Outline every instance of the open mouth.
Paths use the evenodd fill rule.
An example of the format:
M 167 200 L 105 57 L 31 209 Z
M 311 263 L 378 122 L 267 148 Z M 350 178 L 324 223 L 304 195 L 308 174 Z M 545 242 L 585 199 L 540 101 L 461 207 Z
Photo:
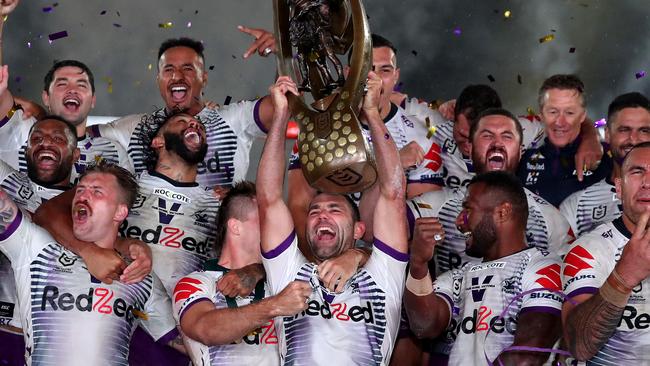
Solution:
M 200 148 L 202 140 L 201 134 L 200 133 L 197 129 L 193 128 L 187 128 L 184 132 L 183 134 L 183 138 L 185 142 L 188 147 L 196 149 Z
M 177 85 L 179 84 L 171 86 L 170 90 L 172 98 L 173 101 L 177 103 L 180 102 L 184 101 L 187 95 L 188 87 L 185 85 Z
M 82 223 L 86 222 L 88 218 L 92 215 L 92 212 L 88 204 L 79 202 L 73 206 L 73 214 L 72 214 L 74 222 Z
M 34 155 L 34 160 L 37 164 L 38 168 L 44 169 L 55 168 L 58 164 L 60 160 L 60 156 L 56 152 L 49 149 L 42 149 L 37 151 Z
M 487 165 L 488 171 L 500 171 L 505 169 L 506 161 L 506 155 L 504 151 L 499 149 L 495 149 L 488 152 L 487 157 Z
M 81 103 L 80 99 L 76 97 L 72 96 L 68 96 L 63 99 L 63 104 L 66 110 L 70 112 L 76 112 L 79 110 Z
M 336 235 L 335 231 L 331 228 L 326 226 L 322 226 L 316 229 L 316 239 L 320 241 L 324 240 L 327 241 L 334 239 Z

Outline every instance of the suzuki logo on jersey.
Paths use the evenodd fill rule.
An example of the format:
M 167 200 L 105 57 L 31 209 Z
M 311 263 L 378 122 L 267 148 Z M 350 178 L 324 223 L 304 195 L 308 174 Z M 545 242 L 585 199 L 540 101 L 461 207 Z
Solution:
M 154 229 L 142 229 L 136 225 L 129 226 L 128 220 L 124 220 L 120 226 L 118 232 L 121 237 L 138 239 L 148 244 L 157 244 L 173 248 L 182 248 L 188 251 L 203 255 L 207 255 L 211 247 L 211 243 L 209 243 L 207 237 L 203 242 L 193 237 L 185 235 L 185 231 L 177 227 L 159 225 Z
M 49 285 L 44 287 L 41 301 L 40 310 L 44 311 L 50 309 L 56 311 L 71 311 L 75 309 L 81 312 L 96 312 L 102 314 L 113 314 L 119 317 L 125 318 L 130 325 L 136 317 L 136 314 L 143 314 L 142 316 L 146 317 L 143 312 L 136 306 L 129 304 L 122 298 L 116 297 L 113 290 L 101 287 L 95 288 L 89 288 L 88 292 L 83 294 L 75 295 L 66 292 L 60 293 L 58 287 Z
M 159 211 L 159 222 L 163 224 L 169 224 L 175 215 L 179 214 L 179 210 L 182 204 L 176 202 L 171 204 L 169 208 L 167 208 L 167 201 L 159 197 L 158 202 L 158 206 L 154 207 Z
M 296 319 L 300 316 L 320 316 L 325 319 L 336 319 L 342 321 L 348 321 L 359 322 L 364 321 L 371 324 L 374 323 L 374 315 L 372 306 L 369 301 L 366 302 L 366 306 L 349 306 L 344 303 L 339 303 L 331 304 L 327 303 L 321 304 L 315 300 L 308 301 L 308 308 L 292 318 Z
M 179 193 L 163 188 L 154 188 L 153 193 L 153 194 L 164 197 L 170 199 L 183 202 L 184 203 L 191 203 L 191 199 L 187 196 L 183 194 Z
M 535 273 L 541 276 L 534 282 L 540 285 L 546 289 L 560 291 L 561 289 L 560 268 L 560 264 L 553 264 L 540 269 Z
M 471 280 L 471 285 L 470 289 L 472 294 L 472 298 L 474 302 L 479 302 L 483 300 L 484 294 L 487 288 L 490 287 L 490 283 L 494 275 L 490 275 L 485 277 L 479 286 L 479 277 L 473 277 Z
M 586 260 L 594 260 L 593 256 L 585 249 L 579 245 L 571 249 L 567 254 L 564 259 L 564 268 L 563 275 L 567 276 L 574 277 L 583 270 L 593 268 Z
M 461 332 L 467 334 L 471 334 L 479 332 L 485 332 L 490 331 L 499 334 L 505 331 L 510 334 L 515 334 L 517 322 L 516 318 L 510 317 L 505 318 L 498 316 L 490 317 L 494 314 L 493 310 L 486 306 L 482 306 L 477 309 L 474 309 L 471 316 L 464 317 L 458 320 L 452 319 L 448 329 L 453 330 L 455 335 Z

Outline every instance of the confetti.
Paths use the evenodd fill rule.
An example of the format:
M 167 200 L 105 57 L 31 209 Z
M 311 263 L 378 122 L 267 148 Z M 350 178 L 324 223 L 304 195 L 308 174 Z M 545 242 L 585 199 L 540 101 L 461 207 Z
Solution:
M 190 22 L 188 22 L 186 26 L 187 28 L 191 28 L 192 24 L 191 20 Z
M 119 11 L 116 11 L 117 16 L 120 17 L 121 16 Z
M 195 13 L 195 15 L 199 13 L 198 9 L 197 11 L 196 9 L 194 15 Z
M 403 88 L 404 83 L 400 81 L 399 83 L 394 86 L 394 91 L 399 92 L 401 92 Z
M 598 128 L 602 127 L 606 125 L 606 119 L 604 118 L 601 119 L 596 121 L 595 120 L 594 125 L 597 129 Z
M 148 70 L 152 70 L 152 64 L 150 64 L 152 63 L 148 64 L 147 68 Z
M 569 50 L 569 53 L 575 53 L 576 49 L 575 47 L 571 47 Z
M 238 58 L 234 55 L 234 54 L 230 56 L 234 59 Z
M 453 31 L 454 34 L 458 36 L 459 35 L 461 34 L 461 29 L 457 27 L 457 29 L 456 27 Z
M 431 125 L 431 122 L 429 117 L 426 117 L 425 120 L 426 126 L 428 131 L 426 136 L 429 140 L 436 132 L 436 127 Z
M 225 99 L 224 101 L 224 105 L 229 105 L 232 99 L 232 97 L 228 95 Z
M 490 82 L 495 82 L 495 79 L 491 74 L 486 77 L 488 78 Z
M 48 13 L 52 11 L 53 9 L 53 7 L 49 6 L 45 6 L 47 7 L 43 7 L 42 10 L 43 12 Z
M 518 84 L 522 85 L 520 84 L 522 84 L 522 79 L 521 75 L 518 74 L 517 76 L 517 80 Z
M 49 35 L 48 37 L 50 42 L 58 39 L 67 37 L 68 35 L 67 31 L 63 30 L 65 31 L 62 31 L 50 34 Z
M 503 15 L 504 17 L 504 18 L 508 19 L 511 18 L 512 14 L 513 13 L 509 10 L 506 10 Z
M 113 83 L 112 78 L 108 77 L 104 77 L 103 80 L 107 82 L 107 91 L 110 95 L 113 91 Z
M 419 53 L 415 50 L 411 50 L 411 53 L 415 56 L 419 55 L 417 54 Z
M 104 10 L 100 12 L 100 15 L 105 15 L 107 11 L 105 10 Z
M 160 28 L 164 28 L 166 29 L 174 27 L 173 26 L 173 24 L 170 20 L 169 22 L 159 23 L 158 26 Z
M 210 65 L 212 66 L 209 66 L 209 70 L 214 70 L 215 66 L 214 65 Z
M 540 38 L 539 39 L 539 43 L 543 43 L 552 41 L 555 37 L 555 35 L 551 34 L 549 34 L 544 36 Z
M 31 42 L 27 42 L 27 47 L 30 48 L 31 48 L 32 44 L 31 46 Z
M 113 23 L 113 26 L 119 28 L 120 28 L 122 27 L 123 26 L 117 23 Z
M 526 111 L 528 116 L 535 116 L 536 114 L 536 113 L 533 108 L 529 106 Z
M 646 72 L 642 70 L 643 71 L 636 72 L 635 75 L 636 79 L 638 79 L 643 78 L 646 74 Z
M 18 83 L 22 80 L 21 76 L 16 76 L 18 77 L 14 77 L 16 78 L 14 79 L 16 83 Z

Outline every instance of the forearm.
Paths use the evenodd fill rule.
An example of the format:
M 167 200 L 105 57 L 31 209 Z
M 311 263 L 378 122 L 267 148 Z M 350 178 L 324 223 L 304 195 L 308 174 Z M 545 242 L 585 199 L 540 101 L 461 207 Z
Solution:
M 438 296 L 432 291 L 428 295 L 420 296 L 414 293 L 407 287 L 404 293 L 404 304 L 408 318 L 410 327 L 414 334 L 419 338 L 432 338 L 437 336 L 443 332 L 449 322 L 450 316 L 448 307 L 444 300 Z M 409 271 L 411 277 L 417 280 L 421 280 L 427 278 L 432 282 L 431 277 L 427 276 L 428 270 L 426 264 L 417 264 L 411 263 Z M 431 282 L 431 289 L 433 285 Z
M 573 308 L 566 320 L 565 329 L 565 337 L 570 351 L 574 356 L 580 360 L 586 360 L 592 358 L 598 351 L 605 344 L 615 331 L 623 313 L 624 307 L 617 306 L 605 300 L 599 292 L 584 302 Z
M 377 167 L 379 190 L 380 195 L 392 199 L 398 199 L 402 200 L 405 194 L 405 179 L 401 164 L 397 147 L 381 118 L 378 111 L 374 111 L 365 113 L 370 130 L 374 148 Z
M 288 118 L 288 113 L 279 112 L 273 114 L 273 121 L 269 130 L 263 150 L 258 169 L 256 184 L 257 184 L 257 200 L 260 205 L 269 205 L 282 199 L 286 160 L 284 148 L 286 131 Z
M 592 120 L 588 117 L 581 123 L 580 130 L 580 137 L 584 140 L 600 141 L 600 137 L 596 128 Z

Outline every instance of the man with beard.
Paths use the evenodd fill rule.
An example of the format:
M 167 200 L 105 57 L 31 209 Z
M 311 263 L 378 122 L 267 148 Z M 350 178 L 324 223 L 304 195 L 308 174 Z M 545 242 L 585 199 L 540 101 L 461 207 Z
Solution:
M 532 347 L 548 349 L 558 340 L 561 331 L 560 312 L 563 298 L 558 295 L 560 258 L 538 248 L 530 248 L 526 242 L 526 225 L 528 213 L 528 199 L 518 179 L 510 173 L 495 171 L 477 175 L 470 183 L 457 224 L 467 237 L 467 254 L 484 260 L 471 262 L 436 277 L 434 283 L 427 267 L 438 242 L 434 239 L 412 242 L 409 274 L 406 281 L 405 304 L 412 330 L 420 337 L 435 337 L 447 329 L 451 332 L 455 341 L 451 350 L 449 365 L 477 365 L 497 363 L 509 365 L 533 364 L 542 365 L 548 357 L 548 353 L 509 348 L 514 347 Z
M 576 240 L 565 257 L 562 272 L 563 291 L 569 298 L 563 305 L 562 314 L 564 326 L 564 337 L 574 357 L 591 365 L 647 365 L 650 359 L 647 351 L 650 343 L 647 321 L 650 317 L 650 281 L 650 257 L 648 249 L 650 245 L 650 235 L 648 228 L 650 213 L 650 142 L 642 142 L 627 153 L 621 166 L 620 177 L 615 179 L 616 191 L 623 208 L 622 216 L 599 226 Z
M 0 249 L 11 261 L 18 291 L 21 321 L 25 331 L 25 360 L 26 364 L 47 363 L 72 365 L 127 364 L 127 346 L 135 325 L 140 323 L 157 339 L 163 342 L 179 337 L 171 313 L 160 311 L 171 306 L 158 279 L 148 274 L 143 281 L 133 284 L 115 282 L 109 285 L 103 284 L 89 273 L 83 260 L 59 244 L 44 230 L 29 220 L 5 192 L 0 191 Z M 71 218 L 74 236 L 79 240 L 90 242 L 107 249 L 114 250 L 119 226 L 136 199 L 138 187 L 131 174 L 124 169 L 108 163 L 100 163 L 85 172 L 75 190 L 71 210 L 66 213 Z
M 244 179 L 248 169 L 250 148 L 256 138 L 264 137 L 273 113 L 273 108 L 268 96 L 254 101 L 245 101 L 223 106 L 217 110 L 209 107 L 202 101 L 202 92 L 208 81 L 208 77 L 205 67 L 204 48 L 201 42 L 188 38 L 168 39 L 160 45 L 158 56 L 158 69 L 157 82 L 165 107 L 156 111 L 149 115 L 131 115 L 104 125 L 91 126 L 91 133 L 96 136 L 104 136 L 118 141 L 127 151 L 137 173 L 146 170 L 145 153 L 149 146 L 143 145 L 139 136 L 141 130 L 154 128 L 169 115 L 181 110 L 200 118 L 206 128 L 208 151 L 204 159 L 198 163 L 196 182 L 209 187 L 220 186 L 229 186 L 234 182 Z
M 650 140 L 650 102 L 643 94 L 636 92 L 621 95 L 615 98 L 609 106 L 605 136 L 605 140 L 609 145 L 612 157 L 613 168 L 609 176 L 590 186 L 567 197 L 560 206 L 560 210 L 570 223 L 573 231 L 578 237 L 591 230 L 603 223 L 611 221 L 619 217 L 621 213 L 621 203 L 617 196 L 614 181 L 620 177 L 622 162 L 627 154 L 635 145 Z
M 285 173 L 285 135 L 289 114 L 286 93 L 298 94 L 297 85 L 287 77 L 280 77 L 270 90 L 275 108 L 274 120 L 265 144 L 257 177 L 257 196 L 261 228 L 261 243 L 263 260 L 272 294 L 277 294 L 289 283 L 295 280 L 307 281 L 313 290 L 304 299 L 308 305 L 307 309 L 293 317 L 277 318 L 281 357 L 286 364 L 387 364 L 398 328 L 407 254 L 406 226 L 404 209 L 405 181 L 396 146 L 380 116 L 379 105 L 382 82 L 380 77 L 370 71 L 367 82 L 368 91 L 363 100 L 363 116 L 370 129 L 377 161 L 379 194 L 375 211 L 375 231 L 374 250 L 365 265 L 347 282 L 340 293 L 330 292 L 318 278 L 317 264 L 308 262 L 298 249 L 294 225 L 289 209 L 283 199 L 283 181 Z M 353 247 L 355 240 L 361 237 L 365 228 L 353 203 L 347 196 L 323 193 L 311 200 L 306 227 L 308 242 L 319 263 Z

